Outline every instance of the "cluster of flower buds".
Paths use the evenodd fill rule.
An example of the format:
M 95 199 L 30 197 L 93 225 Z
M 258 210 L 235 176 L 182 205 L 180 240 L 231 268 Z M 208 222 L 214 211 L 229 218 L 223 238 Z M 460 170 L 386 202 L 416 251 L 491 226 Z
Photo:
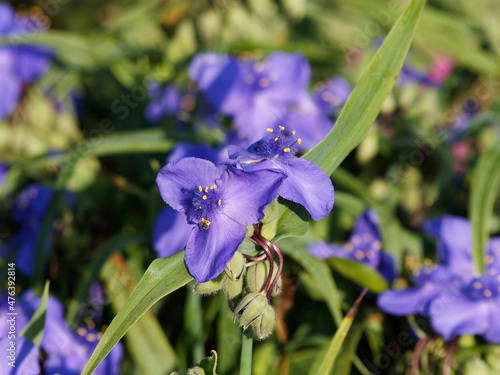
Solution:
M 238 251 L 227 265 L 223 273 L 216 278 L 208 282 L 194 284 L 194 294 L 212 294 L 223 290 L 233 311 L 234 321 L 239 315 L 239 324 L 246 330 L 250 325 L 259 339 L 263 339 L 267 337 L 273 332 L 276 316 L 274 309 L 270 303 L 270 298 L 281 293 L 282 284 L 281 275 L 283 264 L 283 259 L 279 248 L 261 235 L 261 226 L 256 225 L 254 234 L 251 238 L 263 249 L 263 254 L 256 257 L 245 255 Z M 279 263 L 273 261 L 273 251 L 278 255 Z

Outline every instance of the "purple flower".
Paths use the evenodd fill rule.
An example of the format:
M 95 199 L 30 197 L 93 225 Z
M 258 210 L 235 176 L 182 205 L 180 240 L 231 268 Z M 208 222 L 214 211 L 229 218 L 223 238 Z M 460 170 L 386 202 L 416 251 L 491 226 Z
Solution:
M 466 219 L 450 216 L 443 217 L 425 222 L 424 227 L 427 232 L 437 238 L 438 256 L 441 263 L 436 265 L 427 264 L 423 267 L 414 271 L 415 286 L 401 290 L 393 290 L 384 292 L 378 299 L 378 304 L 381 309 L 395 315 L 405 315 L 419 313 L 429 317 L 434 330 L 443 336 L 445 340 L 449 340 L 456 335 L 468 334 L 472 335 L 482 334 L 486 340 L 496 343 L 500 343 L 500 324 L 497 318 L 500 311 L 500 280 L 499 276 L 500 266 L 500 238 L 492 238 L 488 243 L 488 250 L 485 258 L 486 268 L 484 274 L 478 276 L 474 276 L 474 267 L 470 249 L 472 244 L 471 229 L 470 223 Z
M 246 234 L 246 226 L 258 223 L 264 216 L 264 208 L 276 198 L 278 189 L 284 177 L 281 173 L 266 170 L 253 172 L 245 172 L 229 166 L 222 174 L 214 164 L 206 160 L 194 158 L 185 158 L 178 161 L 169 163 L 161 169 L 156 180 L 162 197 L 172 208 L 185 214 L 187 222 L 192 228 L 186 247 L 185 261 L 189 271 L 198 282 L 206 282 L 218 276 L 233 256 Z
M 65 321 L 63 307 L 61 303 L 55 298 L 50 296 L 47 305 L 47 312 L 44 332 L 41 345 L 49 356 L 45 363 L 45 371 L 47 375 L 76 375 L 80 374 L 91 356 L 101 337 L 103 334 L 90 327 L 80 327 L 76 329 L 76 333 L 71 330 L 69 326 Z M 99 366 L 94 373 L 98 375 L 119 375 L 120 365 L 123 354 L 123 346 L 119 342 Z
M 15 108 L 19 100 L 21 93 L 23 84 L 32 82 L 42 75 L 50 68 L 52 51 L 46 48 L 27 44 L 15 45 L 11 44 L 0 46 L 0 86 L 2 90 L 0 94 L 0 121 L 10 115 Z M 0 3 L 0 37 L 29 37 L 30 33 L 40 32 L 46 26 L 39 22 L 23 17 L 16 17 L 14 10 L 11 5 L 4 3 Z
M 301 136 L 301 142 L 299 148 L 302 151 L 310 150 L 326 137 L 326 136 L 334 126 L 334 121 L 330 119 L 327 113 L 323 111 L 321 104 L 319 104 L 317 100 L 312 98 L 308 93 L 305 93 L 297 96 L 297 100 L 289 109 L 287 113 L 287 122 L 289 127 L 296 130 Z
M 323 113 L 330 115 L 335 113 L 338 108 L 343 106 L 347 101 L 352 91 L 352 87 L 347 80 L 342 77 L 338 76 L 317 84 L 315 86 L 315 101 L 321 109 Z
M 19 271 L 28 276 L 32 276 L 34 272 L 38 242 L 41 232 L 41 226 L 45 213 L 54 194 L 54 190 L 36 183 L 28 186 L 19 194 L 12 208 L 12 216 L 15 221 L 20 224 L 19 232 L 8 241 L 4 246 L 0 247 L 0 255 L 4 257 L 13 250 L 17 250 L 17 263 Z M 51 246 L 51 236 L 49 235 L 45 244 L 44 251 L 44 256 L 47 256 Z M 67 191 L 66 197 L 71 204 L 75 197 Z
M 41 346 L 48 357 L 44 362 L 44 373 L 48 375 L 76 375 L 80 374 L 97 345 L 102 333 L 88 327 L 79 327 L 74 333 L 65 320 L 63 306 L 55 297 L 49 296 L 47 303 L 47 309 Z M 21 332 L 32 317 L 42 300 L 31 291 L 25 291 L 16 301 L 16 331 Z M 36 372 L 28 372 L 34 363 L 38 364 L 38 349 L 34 349 L 31 343 L 18 338 L 18 357 L 15 365 L 26 366 L 26 370 L 26 374 L 40 374 L 40 369 Z M 118 343 L 97 369 L 95 374 L 102 375 L 118 375 L 123 352 L 122 344 Z M 0 335 L 5 338 L 8 332 L 7 319 L 8 306 L 4 295 L 0 304 Z M 12 375 L 24 373 L 20 369 L 25 367 L 19 367 L 18 372 L 13 372 Z M 26 355 L 20 358 L 19 353 L 23 353 L 23 349 Z M 4 345 L 3 341 L 0 341 L 0 345 Z
M 170 207 L 166 207 L 161 210 L 156 219 L 153 230 L 153 247 L 159 257 L 166 257 L 174 254 L 183 249 L 186 244 L 193 226 L 187 223 L 184 215 Z M 167 159 L 167 163 L 172 162 L 188 157 L 194 157 L 208 160 L 214 163 L 218 163 L 224 161 L 224 155 L 228 153 L 224 149 L 217 150 L 205 144 L 197 145 L 187 142 L 178 142 Z
M 17 337 L 15 339 L 10 339 L 6 336 L 3 336 L 0 340 L 0 349 L 2 354 L 2 361 L 0 361 L 0 373 L 4 375 L 37 375 L 41 374 L 39 363 L 39 349 L 34 344 L 23 337 Z M 11 346 L 11 342 L 15 342 L 15 346 Z M 9 363 L 13 363 L 12 367 Z
M 246 60 L 238 60 L 232 56 L 213 53 L 198 54 L 193 60 L 189 68 L 189 75 L 192 80 L 197 83 L 202 92 L 213 107 L 223 113 L 234 117 L 234 121 L 239 130 L 247 134 L 261 134 L 265 127 L 272 123 L 286 111 L 287 107 L 296 101 L 299 93 L 306 92 L 310 77 L 310 68 L 307 59 L 301 54 L 292 54 L 277 52 L 269 55 L 264 61 Z
M 148 87 L 148 93 L 152 100 L 145 110 L 145 118 L 152 123 L 156 123 L 158 122 L 168 115 L 173 116 L 178 114 L 181 109 L 181 94 L 179 88 L 174 85 L 161 86 L 155 83 Z
M 253 144 L 247 149 L 237 146 L 228 146 L 229 158 L 237 160 L 245 171 L 269 170 L 279 170 L 286 174 L 286 178 L 278 190 L 278 194 L 284 198 L 303 205 L 314 220 L 320 220 L 329 215 L 334 203 L 334 189 L 330 179 L 320 167 L 308 160 L 294 156 L 302 140 L 296 137 L 295 130 L 288 134 L 283 126 L 279 126 L 278 130 L 268 128 L 268 135 Z
M 308 247 L 308 251 L 314 256 L 318 258 L 325 259 L 333 257 L 340 258 L 346 258 L 367 264 L 370 267 L 378 270 L 391 282 L 395 277 L 395 267 L 393 257 L 382 252 L 382 244 L 380 234 L 378 228 L 379 223 L 376 213 L 372 210 L 366 210 L 356 221 L 353 232 L 351 234 L 347 243 L 343 245 L 338 245 L 328 244 L 324 241 L 320 241 L 313 244 Z

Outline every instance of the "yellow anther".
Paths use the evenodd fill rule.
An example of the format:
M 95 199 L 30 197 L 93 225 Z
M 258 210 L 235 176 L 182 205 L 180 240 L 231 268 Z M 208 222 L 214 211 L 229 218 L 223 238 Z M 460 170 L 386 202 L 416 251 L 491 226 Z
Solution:
M 205 200 L 207 199 L 207 196 L 205 195 L 203 195 L 202 199 Z
M 210 221 L 206 220 L 203 218 L 202 219 L 202 223 L 201 225 L 203 229 L 208 229 L 211 223 Z
M 199 189 L 200 192 L 203 190 L 201 184 L 198 189 Z
M 280 130 L 284 130 L 285 128 L 283 126 L 279 126 Z
M 219 198 L 218 203 L 218 205 L 221 205 L 221 200 Z
M 285 147 L 284 152 L 290 152 L 290 148 L 286 148 Z
M 295 135 L 296 133 L 295 129 L 293 132 L 292 130 L 292 135 Z
M 274 140 L 275 141 L 276 141 L 280 138 L 278 137 L 276 137 Z
M 269 132 L 273 132 L 273 129 L 271 128 L 267 128 L 268 133 Z
M 210 188 L 206 187 L 205 190 L 206 193 L 208 193 L 208 189 Z
M 300 137 L 297 141 L 298 144 L 300 145 L 302 141 Z
M 212 190 L 216 188 L 216 185 L 212 185 L 210 188 L 211 190 L 212 188 Z

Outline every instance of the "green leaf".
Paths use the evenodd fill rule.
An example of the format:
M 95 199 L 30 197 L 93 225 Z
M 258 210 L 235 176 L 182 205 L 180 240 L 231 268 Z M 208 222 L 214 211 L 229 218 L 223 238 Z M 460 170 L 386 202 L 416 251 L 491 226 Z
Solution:
M 40 346 L 43 334 L 45 323 L 48 295 L 49 295 L 49 280 L 45 284 L 45 285 L 39 306 L 33 315 L 31 319 L 19 336 L 23 337 L 32 342 L 39 348 Z
M 126 336 L 125 344 L 128 352 L 133 360 L 139 373 L 144 373 L 150 375 L 162 375 L 174 369 L 177 361 L 177 357 L 173 348 L 165 335 L 165 333 L 152 311 L 147 311 L 137 322 L 128 329 Z M 100 274 L 108 296 L 110 296 L 111 305 L 115 313 L 119 313 L 121 309 L 125 306 L 127 299 L 132 293 L 136 285 L 135 279 L 132 273 L 133 260 L 127 264 L 122 256 L 122 254 L 113 254 L 111 258 L 102 269 Z M 141 270 L 141 274 L 145 271 Z
M 171 375 L 217 375 L 216 371 L 217 369 L 218 356 L 216 351 L 212 349 L 210 357 L 206 357 L 201 360 L 197 364 L 194 368 L 190 369 L 186 372 L 180 372 L 176 371 L 171 373 Z M 203 372 L 200 371 L 203 370 Z
M 309 215 L 303 206 L 293 202 L 280 198 L 279 199 L 279 210 L 275 237 L 273 238 L 274 242 L 278 241 L 280 239 L 292 236 L 301 236 L 306 233 L 308 226 Z
M 330 258 L 328 261 L 337 271 L 345 277 L 358 284 L 377 294 L 382 292 L 388 288 L 388 282 L 378 271 L 362 263 L 348 259 L 334 258 Z
M 331 341 L 326 352 L 323 356 L 320 361 L 315 363 L 311 368 L 309 374 L 312 375 L 318 375 L 316 374 L 326 375 L 330 373 L 336 359 L 347 336 L 360 303 L 367 289 L 365 289 L 358 298 L 342 321 Z
M 183 286 L 193 279 L 186 269 L 184 262 L 184 250 L 172 256 L 165 258 L 160 258 L 153 261 L 132 293 L 121 310 L 117 314 L 103 336 L 83 371 L 81 375 L 88 375 L 92 374 L 99 364 L 127 331 L 143 314 L 161 298 Z
M 341 348 L 336 360 L 335 360 L 332 373 L 336 375 L 350 375 L 353 362 L 356 354 L 356 350 L 363 335 L 363 331 L 359 325 L 354 325 L 351 329 L 344 343 Z
M 349 98 L 333 128 L 325 139 L 303 157 L 317 164 L 330 176 L 345 158 L 361 141 L 376 118 L 386 98 L 393 86 L 399 71 L 403 64 L 424 7 L 425 0 L 413 0 L 407 7 L 392 28 L 382 45 L 373 58 L 368 68 L 361 77 Z
M 280 248 L 283 253 L 290 257 L 303 266 L 306 271 L 316 283 L 322 296 L 325 301 L 336 324 L 338 325 L 342 322 L 341 298 L 333 277 L 329 268 L 325 262 L 310 255 L 305 248 L 305 240 L 302 236 L 301 238 L 287 238 L 280 242 Z
M 498 142 L 485 153 L 480 159 L 476 168 L 474 181 L 471 188 L 470 211 L 470 219 L 472 224 L 473 246 L 473 254 L 477 273 L 480 274 L 484 272 L 484 257 L 486 253 L 486 246 L 488 239 L 489 230 L 488 225 L 492 217 L 494 204 L 500 188 L 500 173 L 498 173 L 500 169 L 500 142 Z

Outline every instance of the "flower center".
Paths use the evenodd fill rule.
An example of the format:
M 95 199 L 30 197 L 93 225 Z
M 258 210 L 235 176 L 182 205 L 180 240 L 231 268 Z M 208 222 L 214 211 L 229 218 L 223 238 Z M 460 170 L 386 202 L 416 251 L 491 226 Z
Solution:
M 209 229 L 211 223 L 211 219 L 216 211 L 218 210 L 222 203 L 220 194 L 215 185 L 204 187 L 200 185 L 196 190 L 192 191 L 191 197 L 189 198 L 190 202 L 189 208 L 186 212 L 189 224 L 199 224 L 204 229 Z

